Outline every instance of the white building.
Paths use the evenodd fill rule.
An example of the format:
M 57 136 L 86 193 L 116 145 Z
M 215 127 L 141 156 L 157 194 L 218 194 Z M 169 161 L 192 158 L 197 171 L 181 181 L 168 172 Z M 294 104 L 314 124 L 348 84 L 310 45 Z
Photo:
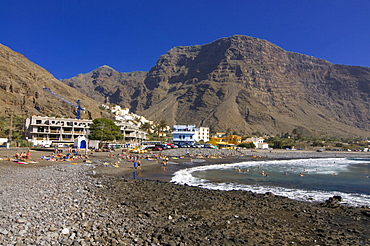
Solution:
M 132 124 L 120 122 L 117 122 L 119 123 L 115 123 L 120 127 L 121 132 L 123 135 L 123 139 L 126 143 L 130 143 L 131 145 L 135 145 L 135 143 L 140 143 L 147 140 L 147 132 L 140 130 L 138 126 Z
M 173 133 L 173 143 L 178 144 L 194 144 L 196 140 L 195 139 L 195 134 L 196 129 L 195 125 L 174 125 L 172 135 Z
M 178 144 L 193 144 L 195 143 L 203 140 L 205 142 L 209 141 L 209 128 L 207 127 L 202 127 L 198 128 L 197 129 L 195 125 L 174 125 L 172 135 L 173 133 L 173 143 Z
M 32 116 L 25 120 L 23 132 L 24 132 L 24 137 L 29 141 L 33 142 L 34 145 L 43 145 L 41 146 L 50 145 L 53 143 L 68 144 L 66 145 L 73 144 L 75 139 L 79 137 L 84 137 L 88 136 L 90 127 L 92 123 L 92 120 L 82 119 L 58 118 L 52 117 Z
M 8 142 L 8 138 L 0 138 L 0 145 L 1 145 Z
M 195 140 L 198 142 L 203 141 L 205 143 L 209 141 L 210 134 L 209 131 L 209 127 L 198 127 L 200 128 L 196 128 L 195 135 Z
M 144 117 L 130 112 L 128 108 L 123 109 L 118 105 L 113 106 L 104 104 L 102 106 L 107 109 L 111 111 L 115 116 L 115 120 L 117 121 L 126 123 L 130 121 L 130 122 L 134 122 L 139 126 L 140 126 L 145 123 L 149 123 L 153 124 L 152 122 L 148 120 Z
M 258 137 L 251 137 L 253 138 L 248 138 L 242 142 L 247 143 L 253 143 L 256 147 L 258 149 L 268 149 L 269 147 L 267 143 L 264 143 L 264 138 Z
M 82 119 L 58 118 L 52 117 L 32 116 L 25 120 L 23 132 L 24 132 L 24 138 L 36 145 L 48 146 L 54 145 L 61 146 L 74 144 L 76 139 L 84 139 L 88 142 L 88 136 L 90 133 L 90 127 L 92 124 L 92 120 Z M 147 133 L 140 130 L 138 126 L 131 124 L 115 123 L 120 127 L 124 142 L 139 143 L 147 139 Z M 81 146 L 79 145 L 75 147 Z

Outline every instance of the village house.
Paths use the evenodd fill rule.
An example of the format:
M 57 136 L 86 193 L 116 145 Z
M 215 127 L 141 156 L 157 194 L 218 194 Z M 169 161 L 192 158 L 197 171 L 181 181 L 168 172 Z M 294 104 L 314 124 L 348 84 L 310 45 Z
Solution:
M 256 147 L 258 149 L 268 149 L 269 147 L 267 143 L 264 143 L 264 138 L 258 137 L 250 137 L 252 138 L 248 138 L 243 141 L 243 143 L 253 143 Z

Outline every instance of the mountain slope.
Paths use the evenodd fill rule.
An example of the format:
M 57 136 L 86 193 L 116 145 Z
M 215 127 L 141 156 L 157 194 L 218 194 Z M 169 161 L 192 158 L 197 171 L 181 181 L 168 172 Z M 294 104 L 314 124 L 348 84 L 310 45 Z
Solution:
M 172 113 L 175 109 L 167 107 L 177 101 L 175 122 L 193 123 L 216 126 L 222 130 L 229 128 L 240 131 L 259 131 L 269 133 L 290 131 L 295 128 L 299 128 L 311 134 L 331 134 L 339 135 L 348 134 L 363 135 L 362 129 L 369 132 L 369 91 L 370 69 L 365 68 L 334 65 L 326 61 L 303 55 L 286 51 L 264 40 L 242 36 L 221 39 L 207 45 L 187 47 L 176 47 L 161 57 L 149 73 L 145 82 L 148 88 L 152 88 L 147 101 L 143 104 L 144 114 L 148 117 L 158 114 L 153 107 L 161 108 L 165 116 L 167 111 Z M 169 97 L 174 98 L 172 103 L 165 102 Z
M 142 93 L 144 84 L 143 83 L 147 72 L 140 72 L 140 71 L 128 73 L 120 73 L 108 66 L 105 65 L 98 68 L 87 74 L 80 74 L 73 78 L 61 80 L 66 84 L 78 90 L 84 94 L 96 100 L 103 102 L 108 98 L 111 103 L 115 103 L 125 107 L 131 107 L 130 104 L 135 96 Z
M 135 92 L 115 102 L 124 106 L 129 105 L 133 111 L 153 120 L 165 119 L 169 124 L 192 124 L 210 126 L 215 130 L 225 130 L 229 128 L 241 132 L 250 132 L 257 131 L 274 134 L 290 131 L 296 128 L 304 133 L 313 135 L 362 136 L 369 136 L 370 104 L 369 97 L 370 89 L 370 68 L 336 65 L 324 60 L 305 55 L 286 51 L 268 41 L 239 35 L 220 39 L 209 44 L 185 47 L 175 47 L 159 58 L 155 66 L 143 77 L 133 79 L 130 88 Z M 101 98 L 114 94 L 114 90 L 107 89 L 104 93 L 100 92 Z M 63 82 L 73 81 L 75 89 L 80 83 L 76 77 Z M 90 84 L 93 78 L 89 78 Z
M 82 118 L 92 118 L 101 117 L 103 113 L 98 107 L 99 103 L 87 97 L 76 90 L 66 85 L 53 77 L 49 72 L 30 61 L 22 55 L 5 46 L 0 44 L 0 115 L 3 116 L 12 113 L 23 116 L 35 115 L 60 116 L 74 117 L 75 113 L 75 108 L 69 104 L 59 99 L 43 89 L 45 87 L 49 88 L 54 92 L 73 103 L 80 99 L 82 107 L 86 108 L 86 112 L 82 114 Z

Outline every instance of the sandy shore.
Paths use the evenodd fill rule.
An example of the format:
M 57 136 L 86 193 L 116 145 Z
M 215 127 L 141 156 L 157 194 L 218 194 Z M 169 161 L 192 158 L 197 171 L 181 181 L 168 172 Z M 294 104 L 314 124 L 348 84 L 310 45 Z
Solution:
M 261 195 L 243 191 L 218 191 L 208 190 L 197 187 L 182 186 L 166 182 L 173 171 L 171 167 L 178 166 L 184 163 L 197 160 L 197 164 L 228 163 L 243 160 L 258 160 L 270 158 L 291 158 L 356 157 L 369 158 L 369 153 L 257 151 L 243 150 L 239 151 L 219 150 L 179 149 L 161 153 L 169 157 L 168 165 L 163 167 L 163 159 L 151 155 L 149 160 L 141 156 L 141 169 L 135 169 L 131 160 L 123 159 L 120 152 L 106 153 L 95 153 L 87 159 L 52 162 L 40 158 L 51 154 L 51 152 L 31 151 L 31 159 L 36 163 L 20 164 L 5 160 L 0 161 L 0 245 L 185 245 L 370 245 L 370 208 L 353 208 L 341 206 L 333 199 L 322 204 L 314 204 L 296 201 L 268 193 Z M 15 154 L 15 150 L 2 150 L 0 156 L 5 159 Z M 164 181 L 146 180 L 154 177 L 162 177 Z M 185 156 L 181 159 L 172 157 Z M 137 179 L 132 179 L 135 172 Z

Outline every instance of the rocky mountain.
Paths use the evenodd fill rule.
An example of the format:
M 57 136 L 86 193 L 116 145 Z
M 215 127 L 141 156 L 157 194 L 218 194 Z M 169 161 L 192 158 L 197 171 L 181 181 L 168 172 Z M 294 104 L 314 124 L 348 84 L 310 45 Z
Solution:
M 87 110 L 80 116 L 83 118 L 95 118 L 108 115 L 101 111 L 98 107 L 100 103 L 91 99 L 75 89 L 54 78 L 49 72 L 30 61 L 22 55 L 1 44 L 0 45 L 0 116 L 5 116 L 11 113 L 22 116 L 38 115 L 74 117 L 75 113 L 75 107 L 61 100 L 49 92 L 42 88 L 46 87 L 74 104 L 79 98 L 81 101 L 81 106 Z
M 159 58 L 155 66 L 148 72 L 120 73 L 106 66 L 97 69 L 90 73 L 62 81 L 101 102 L 108 96 L 113 102 L 129 108 L 133 111 L 155 121 L 165 119 L 168 124 L 195 124 L 199 126 L 210 126 L 215 130 L 224 131 L 229 130 L 248 133 L 257 131 L 272 134 L 287 132 L 297 129 L 304 134 L 336 136 L 370 136 L 370 68 L 338 65 L 314 57 L 287 51 L 265 40 L 239 35 L 220 39 L 208 44 L 184 47 L 175 47 Z
M 103 102 L 108 101 L 122 106 L 130 108 L 133 100 L 141 94 L 145 93 L 146 89 L 144 83 L 144 79 L 146 78 L 147 72 L 142 72 L 138 71 L 129 73 L 121 73 L 108 66 L 104 65 L 87 74 L 80 74 L 73 78 L 61 80 L 66 84 L 76 89 L 82 93 L 98 101 Z

